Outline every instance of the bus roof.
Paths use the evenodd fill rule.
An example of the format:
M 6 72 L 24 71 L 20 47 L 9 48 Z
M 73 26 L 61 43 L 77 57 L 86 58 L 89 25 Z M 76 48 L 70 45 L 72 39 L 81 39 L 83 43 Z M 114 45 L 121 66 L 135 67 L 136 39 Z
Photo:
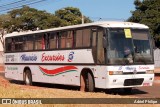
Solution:
M 97 26 L 107 28 L 133 28 L 144 29 L 148 29 L 148 26 L 147 26 L 143 24 L 135 23 L 131 22 L 127 22 L 113 21 L 97 21 L 99 22 L 88 23 L 76 25 L 61 27 L 48 29 L 42 30 L 31 31 L 25 32 L 15 32 L 5 35 L 5 37 L 8 37 L 22 35 L 31 34 L 47 32 L 53 31 L 64 30 L 78 28 L 90 26 Z

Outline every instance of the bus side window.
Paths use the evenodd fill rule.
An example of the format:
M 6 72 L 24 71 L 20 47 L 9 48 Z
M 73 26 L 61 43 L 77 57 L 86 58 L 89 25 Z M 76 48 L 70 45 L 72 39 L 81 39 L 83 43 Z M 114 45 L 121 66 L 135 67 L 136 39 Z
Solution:
M 82 30 L 77 30 L 76 33 L 76 47 L 89 47 L 91 42 L 90 43 L 91 39 L 90 36 L 91 38 L 91 33 L 90 29 L 84 29 Z
M 96 34 L 98 33 L 94 32 L 92 34 L 92 47 L 96 47 Z
M 68 31 L 66 41 L 66 48 L 73 48 L 73 38 L 74 32 L 72 31 Z
M 42 35 L 41 40 L 41 49 L 45 50 L 44 49 L 46 48 L 45 41 L 45 35 Z
M 14 38 L 12 38 L 11 45 L 11 51 L 15 51 L 15 42 Z
M 23 49 L 23 43 L 24 45 L 23 40 L 23 36 L 18 36 L 20 37 L 16 37 L 14 38 L 15 46 L 15 51 L 22 51 Z
M 50 34 L 49 45 L 50 49 L 57 49 L 58 47 L 58 36 L 57 35 L 58 33 L 53 32 L 51 33 Z
M 90 45 L 91 37 L 91 33 L 90 29 L 84 29 L 83 32 L 83 47 L 89 47 Z
M 98 32 L 94 31 L 92 33 L 92 51 L 94 62 L 96 62 L 96 54 L 97 46 L 96 48 L 97 44 L 96 41 L 97 43 L 96 39 L 97 41 L 97 33 Z
M 6 47 L 5 46 L 6 52 L 12 51 L 12 46 L 14 46 L 12 41 L 14 41 L 12 39 L 14 38 L 6 38 L 5 44 L 7 45 L 5 45 Z
M 45 49 L 49 49 L 49 41 L 50 43 L 49 38 L 50 34 L 49 33 L 45 33 L 44 36 L 45 48 Z
M 23 38 L 24 45 L 23 43 L 23 50 L 28 50 L 27 45 L 27 37 L 25 35 Z
M 44 34 L 37 34 L 35 37 L 35 50 L 38 50 L 45 49 L 45 45 Z
M 60 41 L 60 48 L 65 48 L 66 46 L 66 42 L 67 32 L 61 32 Z
M 82 34 L 83 34 L 82 30 L 76 30 L 76 47 L 82 47 L 82 42 L 83 44 L 82 40 L 83 40 Z
M 97 49 L 97 63 L 100 64 L 104 64 L 105 62 L 104 50 L 103 45 L 103 30 L 99 30 L 98 32 L 98 36 Z
M 33 35 L 28 35 L 23 38 L 25 38 L 24 47 L 23 46 L 24 50 L 33 50 L 33 38 L 34 40 Z

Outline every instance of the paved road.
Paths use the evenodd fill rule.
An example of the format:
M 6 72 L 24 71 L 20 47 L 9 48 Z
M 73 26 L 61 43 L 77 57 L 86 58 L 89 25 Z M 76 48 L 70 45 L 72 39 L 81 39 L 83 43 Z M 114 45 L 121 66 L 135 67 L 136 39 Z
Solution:
M 134 89 L 133 92 L 132 96 L 134 96 L 142 98 L 160 98 L 160 82 L 155 82 L 152 87 L 142 87 Z
M 129 96 L 143 98 L 160 98 L 160 80 L 156 80 L 153 85 L 154 86 L 149 87 L 145 87 L 133 88 L 132 93 L 130 94 L 123 93 L 125 92 L 121 89 L 117 90 L 112 90 L 110 93 L 110 90 L 108 94 L 108 91 L 105 90 L 106 92 L 106 94 L 118 95 L 116 94 L 123 96 Z M 67 88 L 66 87 L 66 86 L 58 85 L 53 85 L 55 86 L 48 84 L 36 84 L 36 86 L 49 88 L 56 88 L 60 89 L 58 88 L 65 89 L 69 89 L 70 91 L 70 89 L 75 90 L 73 89 L 77 90 L 77 88 L 68 86 L 67 87 Z M 4 77 L 4 73 L 0 72 L 0 76 Z M 101 90 L 97 89 L 96 92 L 100 92 L 105 91 L 103 90 Z
M 133 91 L 134 94 L 135 92 L 134 96 L 141 97 L 147 98 L 145 97 L 150 98 L 160 98 L 160 73 L 156 73 L 158 74 L 155 74 L 155 78 L 156 78 L 153 84 L 153 86 L 149 87 L 143 87 L 137 88 L 134 90 Z
M 125 92 L 121 89 L 117 90 L 113 90 L 113 92 L 111 93 L 106 93 L 108 94 L 112 94 L 116 95 L 127 96 L 135 97 L 138 98 L 136 97 L 141 98 L 160 98 L 160 80 L 155 82 L 154 82 L 153 86 L 147 87 L 143 87 L 133 88 L 132 93 L 126 94 L 128 93 L 123 93 Z

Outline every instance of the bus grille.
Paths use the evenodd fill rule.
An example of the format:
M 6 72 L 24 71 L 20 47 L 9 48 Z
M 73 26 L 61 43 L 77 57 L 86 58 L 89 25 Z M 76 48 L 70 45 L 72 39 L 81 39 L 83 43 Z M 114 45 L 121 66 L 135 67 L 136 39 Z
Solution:
M 128 86 L 137 85 L 141 85 L 143 83 L 144 79 L 142 78 L 138 78 L 140 79 L 126 79 L 124 82 L 124 86 Z

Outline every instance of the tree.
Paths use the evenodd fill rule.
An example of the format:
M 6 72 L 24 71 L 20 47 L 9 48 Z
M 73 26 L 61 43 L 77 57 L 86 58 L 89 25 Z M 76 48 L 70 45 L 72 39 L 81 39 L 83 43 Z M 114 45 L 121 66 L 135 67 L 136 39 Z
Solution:
M 5 22 L 10 20 L 12 18 L 7 14 L 3 14 L 1 15 L 0 16 L 0 29 L 4 28 L 3 27 L 3 23 L 5 23 Z
M 69 7 L 62 9 L 56 11 L 55 14 L 47 13 L 46 11 L 42 11 L 32 8 L 31 8 L 27 6 L 23 6 L 23 8 L 13 10 L 9 12 L 5 15 L 1 15 L 0 18 L 0 24 L 2 27 L 3 28 L 7 30 L 7 32 L 19 31 L 36 30 L 37 28 L 40 29 L 45 29 L 49 28 L 60 27 L 70 25 L 81 24 L 81 22 L 82 14 L 78 8 Z M 91 22 L 91 20 L 85 16 L 84 17 L 84 22 L 86 23 Z M 4 17 L 9 17 L 5 19 Z
M 4 34 L 6 31 L 10 33 L 15 31 L 19 31 L 36 30 L 37 28 L 40 29 L 45 29 L 49 28 L 60 27 L 70 25 L 81 24 L 81 22 L 82 14 L 78 8 L 68 7 L 64 8 L 63 10 L 61 9 L 56 11 L 55 15 L 50 13 L 45 12 L 47 11 L 42 11 L 32 8 L 31 8 L 28 6 L 23 6 L 22 8 L 18 9 L 11 10 L 11 11 L 6 14 L 2 15 L 0 15 L 0 41 L 4 47 L 4 37 L 3 39 Z M 91 20 L 85 16 L 84 17 L 84 22 L 86 23 L 91 22 Z
M 4 49 L 4 36 L 6 32 L 3 28 L 2 24 L 3 26 L 3 23 L 6 23 L 4 22 L 11 19 L 9 15 L 7 14 L 8 15 L 3 14 L 1 15 L 0 16 L 0 44 Z
M 7 29 L 8 32 L 19 31 L 32 30 L 36 30 L 37 28 L 42 29 L 44 29 L 56 27 L 63 26 L 67 25 L 64 21 L 54 15 L 51 14 L 46 12 L 47 11 L 41 11 L 33 8 L 27 7 L 29 6 L 24 6 L 24 7 L 20 9 L 16 9 L 9 12 L 8 15 L 10 16 L 10 20 L 7 20 L 3 21 L 2 26 L 3 28 Z
M 142 23 L 149 26 L 150 27 L 150 31 L 154 38 L 156 46 L 159 47 L 160 47 L 160 0 L 135 0 L 134 3 L 136 10 L 131 12 L 132 14 L 132 16 L 127 20 L 130 21 L 140 23 Z
M 68 25 L 72 25 L 81 24 L 82 22 L 82 16 L 84 19 L 84 23 L 88 23 L 92 21 L 91 20 L 85 16 L 84 17 L 78 8 L 71 7 L 67 7 L 56 11 L 55 14 L 55 16 L 59 17 L 61 19 L 66 21 Z
M 5 30 L 4 29 L 0 29 L 0 42 L 4 50 L 4 38 Z

